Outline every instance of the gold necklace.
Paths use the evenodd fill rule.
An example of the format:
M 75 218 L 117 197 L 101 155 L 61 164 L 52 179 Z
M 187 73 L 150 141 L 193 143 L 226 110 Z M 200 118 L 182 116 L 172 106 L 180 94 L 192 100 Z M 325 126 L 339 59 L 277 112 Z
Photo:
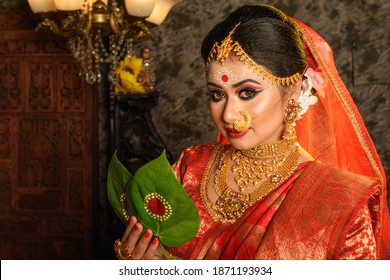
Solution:
M 260 159 L 266 158 L 270 158 L 280 156 L 286 154 L 294 145 L 294 141 L 290 140 L 286 140 L 282 139 L 277 141 L 265 143 L 260 144 L 250 149 L 246 150 L 241 150 L 242 154 L 248 157 Z
M 221 159 L 219 167 L 216 170 L 214 182 L 214 187 L 215 191 L 219 197 L 217 200 L 211 207 L 214 220 L 220 220 L 224 222 L 234 223 L 247 209 L 268 194 L 274 190 L 290 177 L 300 162 L 300 155 L 297 148 L 291 150 L 291 151 L 279 168 L 272 173 L 253 193 L 238 193 L 231 189 L 226 183 L 227 168 L 229 165 L 229 160 L 234 152 L 234 148 L 231 147 L 228 151 L 225 152 Z
M 266 179 L 271 177 L 277 169 L 281 167 L 286 158 L 286 154 L 293 148 L 294 141 L 282 140 L 269 143 L 264 143 L 248 150 L 235 150 L 232 154 L 232 171 L 237 173 L 234 178 L 241 192 L 249 190 L 255 186 L 265 181 Z

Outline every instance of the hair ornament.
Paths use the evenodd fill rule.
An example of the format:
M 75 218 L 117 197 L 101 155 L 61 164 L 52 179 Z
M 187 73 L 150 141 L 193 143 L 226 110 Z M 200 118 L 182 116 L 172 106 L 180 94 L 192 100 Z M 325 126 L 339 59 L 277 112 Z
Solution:
M 318 98 L 316 92 L 316 90 L 313 85 L 313 82 L 310 76 L 306 72 L 303 76 L 307 79 L 303 79 L 302 83 L 302 87 L 299 95 L 297 100 L 297 104 L 301 107 L 301 109 L 298 113 L 297 118 L 297 120 L 302 118 L 302 115 L 308 110 L 309 106 L 316 104 L 318 102 Z
M 240 21 L 229 33 L 227 37 L 220 43 L 219 45 L 217 41 L 213 46 L 209 55 L 207 65 L 208 65 L 211 59 L 214 55 L 215 53 L 217 54 L 216 59 L 218 61 L 223 65 L 224 62 L 228 57 L 234 46 L 232 36 L 235 31 L 240 24 Z
M 215 60 L 220 62 L 222 66 L 228 56 L 232 52 L 242 61 L 247 64 L 249 68 L 253 68 L 254 72 L 262 76 L 264 80 L 269 80 L 273 84 L 285 86 L 292 85 L 303 77 L 301 73 L 295 73 L 294 75 L 287 77 L 279 77 L 274 75 L 260 66 L 255 62 L 249 56 L 237 41 L 233 41 L 232 36 L 237 28 L 240 24 L 240 21 L 229 33 L 227 37 L 223 39 L 221 43 L 215 42 L 211 50 L 206 63 L 206 69 L 207 69 L 211 61 L 215 56 Z

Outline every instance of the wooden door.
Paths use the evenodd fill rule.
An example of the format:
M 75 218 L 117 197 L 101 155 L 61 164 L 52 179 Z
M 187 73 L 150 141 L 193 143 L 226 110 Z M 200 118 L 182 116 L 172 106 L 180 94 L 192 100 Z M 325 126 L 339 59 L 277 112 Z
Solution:
M 1 259 L 83 259 L 92 257 L 92 240 L 94 180 L 95 132 L 95 97 L 92 87 L 84 83 L 78 76 L 79 66 L 69 52 L 65 41 L 53 35 L 40 33 L 34 30 L 36 23 L 31 20 L 32 14 L 26 2 L 14 9 L 1 9 L 0 14 L 0 255 Z

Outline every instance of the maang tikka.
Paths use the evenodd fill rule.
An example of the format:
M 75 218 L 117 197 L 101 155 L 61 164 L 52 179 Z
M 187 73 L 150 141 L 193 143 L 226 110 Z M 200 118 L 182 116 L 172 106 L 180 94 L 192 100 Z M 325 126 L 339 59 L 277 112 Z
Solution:
M 300 106 L 296 104 L 295 100 L 294 99 L 290 99 L 286 108 L 284 116 L 285 128 L 283 135 L 283 139 L 287 140 L 296 141 L 297 137 L 295 127 L 295 122 L 298 115 L 299 109 L 300 111 Z
M 233 35 L 236 30 L 240 25 L 239 21 L 229 33 L 228 36 L 224 38 L 221 42 L 215 42 L 211 49 L 206 62 L 205 66 L 206 72 L 212 59 L 219 61 L 222 65 L 228 58 L 231 53 L 233 53 L 244 63 L 250 68 L 252 68 L 254 72 L 263 77 L 263 80 L 269 80 L 273 84 L 284 86 L 288 86 L 297 82 L 302 78 L 302 74 L 298 72 L 288 77 L 280 77 L 276 76 L 258 64 L 247 54 L 238 41 L 234 41 Z

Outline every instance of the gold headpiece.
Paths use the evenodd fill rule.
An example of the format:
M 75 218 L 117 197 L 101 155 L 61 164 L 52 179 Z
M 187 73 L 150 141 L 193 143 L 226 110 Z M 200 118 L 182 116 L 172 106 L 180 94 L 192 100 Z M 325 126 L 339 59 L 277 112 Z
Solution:
M 295 73 L 294 75 L 287 77 L 278 77 L 269 72 L 260 66 L 250 58 L 248 54 L 244 50 L 237 41 L 233 41 L 232 36 L 237 28 L 240 24 L 240 22 L 229 32 L 228 36 L 219 44 L 217 41 L 212 47 L 206 63 L 206 68 L 208 68 L 210 62 L 214 57 L 215 53 L 216 55 L 215 60 L 219 61 L 223 65 L 224 62 L 228 57 L 231 52 L 234 52 L 237 57 L 251 68 L 265 79 L 270 80 L 272 84 L 283 85 L 288 85 L 293 84 L 298 81 L 302 77 L 302 73 Z

